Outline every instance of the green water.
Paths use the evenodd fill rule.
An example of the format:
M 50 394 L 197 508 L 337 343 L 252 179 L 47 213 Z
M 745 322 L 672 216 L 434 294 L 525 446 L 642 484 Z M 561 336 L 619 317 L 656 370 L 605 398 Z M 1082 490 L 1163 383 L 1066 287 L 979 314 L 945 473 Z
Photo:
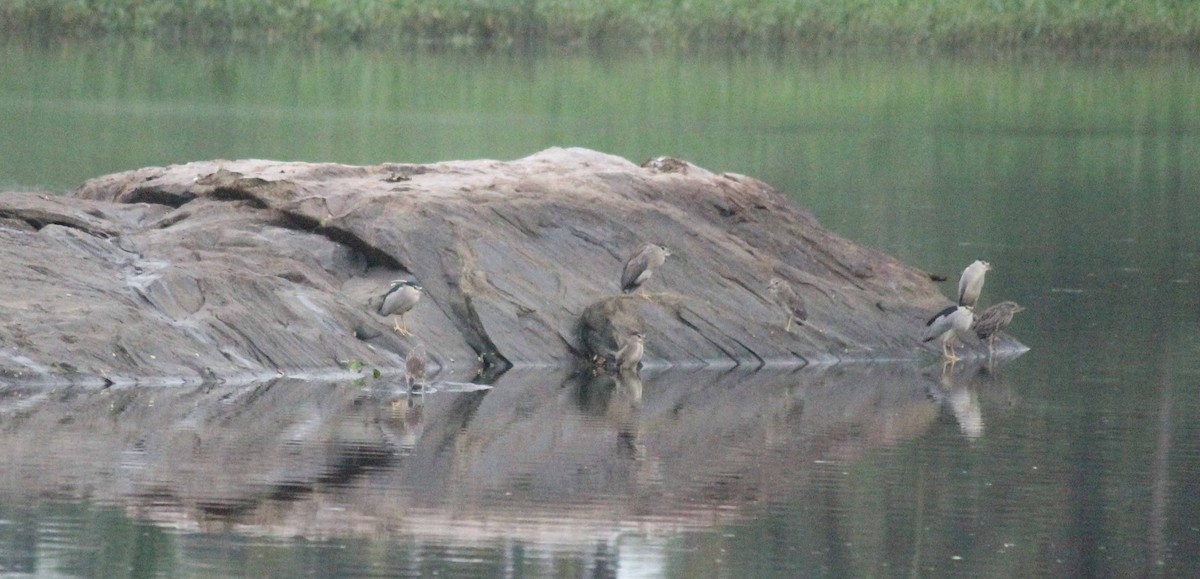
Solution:
M 1010 328 L 1032 351 L 990 372 L 969 368 L 943 378 L 937 368 L 886 367 L 778 376 L 645 376 L 644 398 L 635 405 L 553 376 L 505 377 L 487 394 L 431 396 L 415 440 L 396 456 L 311 483 L 300 498 L 260 490 L 286 446 L 241 441 L 261 423 L 217 414 L 186 428 L 223 452 L 190 455 L 195 472 L 179 466 L 178 411 L 221 392 L 121 392 L 131 416 L 87 418 L 110 399 L 8 392 L 0 409 L 0 446 L 12 476 L 0 476 L 0 572 L 81 576 L 368 575 L 711 576 L 1197 576 L 1200 549 L 1200 187 L 1200 64 L 1183 57 L 1136 55 L 1067 61 L 1049 57 L 961 60 L 856 55 L 832 58 L 512 57 L 283 48 L 231 53 L 90 43 L 44 46 L 9 44 L 0 63 L 0 189 L 67 190 L 90 177 L 136 167 L 211 158 L 264 158 L 367 163 L 520 157 L 550 146 L 585 146 L 634 160 L 672 154 L 713 170 L 750 174 L 788 192 L 836 232 L 951 278 L 977 257 L 993 263 L 982 301 L 1015 300 L 1028 307 Z M 309 424 L 299 412 L 355 385 L 296 387 L 290 398 L 253 397 L 253 416 L 280 415 L 271 425 Z M 238 506 L 232 514 L 213 507 L 199 478 L 218 475 Z M 324 409 L 320 423 L 358 420 L 362 405 Z M 320 437 L 301 454 L 343 459 Z M 229 473 L 226 459 L 247 467 L 245 479 Z

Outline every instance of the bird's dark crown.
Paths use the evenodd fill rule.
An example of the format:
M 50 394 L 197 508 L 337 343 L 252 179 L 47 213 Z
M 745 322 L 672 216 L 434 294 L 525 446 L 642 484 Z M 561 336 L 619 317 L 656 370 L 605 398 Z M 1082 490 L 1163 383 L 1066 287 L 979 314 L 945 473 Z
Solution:
M 407 286 L 411 287 L 419 291 L 423 291 L 422 286 L 418 285 L 416 282 L 408 280 L 393 280 L 393 281 L 388 293 L 396 290 L 402 287 Z

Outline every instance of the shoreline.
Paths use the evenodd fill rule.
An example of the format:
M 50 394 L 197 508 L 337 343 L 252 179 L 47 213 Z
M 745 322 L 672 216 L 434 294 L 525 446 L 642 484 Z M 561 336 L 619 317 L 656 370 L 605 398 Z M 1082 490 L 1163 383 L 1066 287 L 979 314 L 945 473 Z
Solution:
M 1137 50 L 1200 52 L 1200 7 L 1158 2 L 1125 2 L 1117 6 L 1059 6 L 1038 4 L 1011 9 L 981 2 L 944 3 L 932 8 L 897 4 L 856 11 L 834 2 L 805 5 L 700 2 L 678 7 L 609 4 L 602 7 L 580 2 L 502 7 L 449 2 L 421 3 L 386 0 L 359 7 L 332 5 L 296 7 L 280 0 L 228 0 L 215 7 L 185 7 L 166 0 L 104 0 L 83 6 L 29 2 L 0 7 L 0 28 L 8 37 L 45 40 L 98 38 L 149 39 L 170 44 L 219 45 L 255 45 L 293 42 L 433 50 L 532 51 L 544 50 L 593 51 L 705 51 L 822 53 L 849 50 L 923 50 L 954 54 L 1012 53 L 1032 50 L 1073 53 Z

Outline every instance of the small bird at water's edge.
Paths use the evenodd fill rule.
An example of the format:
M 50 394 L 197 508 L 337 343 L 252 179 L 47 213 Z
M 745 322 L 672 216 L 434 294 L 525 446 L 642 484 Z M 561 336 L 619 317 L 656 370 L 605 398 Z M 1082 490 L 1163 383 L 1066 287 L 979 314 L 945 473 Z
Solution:
M 950 306 L 934 315 L 926 324 L 926 329 L 921 342 L 927 342 L 940 337 L 942 341 L 942 347 L 943 357 L 955 362 L 959 359 L 954 351 L 952 342 L 957 336 L 968 333 L 974 320 L 974 314 L 971 308 L 966 306 L 957 305 Z
M 996 335 L 1007 327 L 1012 321 L 1014 314 L 1026 309 L 1013 301 L 1005 301 L 993 305 L 988 308 L 976 319 L 971 328 L 981 340 L 988 340 L 989 352 L 993 351 Z
M 425 348 L 423 344 L 419 344 L 410 350 L 405 359 L 405 377 L 407 385 L 410 391 L 418 384 L 424 382 L 426 375 L 426 363 Z
M 644 354 L 644 336 L 640 333 L 633 333 L 621 343 L 619 348 L 615 354 L 615 360 L 618 370 L 636 370 Z

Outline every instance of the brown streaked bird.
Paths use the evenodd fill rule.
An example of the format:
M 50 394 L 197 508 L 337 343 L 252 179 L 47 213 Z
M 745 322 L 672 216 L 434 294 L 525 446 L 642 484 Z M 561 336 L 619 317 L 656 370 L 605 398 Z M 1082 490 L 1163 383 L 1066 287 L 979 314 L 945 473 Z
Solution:
M 1022 311 L 1026 309 L 1013 301 L 1005 301 L 989 306 L 976 320 L 970 327 L 981 340 L 988 340 L 989 352 L 993 350 L 996 335 L 1011 323 L 1015 313 Z
M 648 243 L 641 246 L 635 254 L 628 259 L 623 268 L 621 279 L 621 290 L 625 293 L 636 292 L 642 285 L 648 281 L 658 267 L 662 266 L 667 257 L 671 255 L 670 250 L 662 246 Z
M 959 359 L 954 351 L 952 342 L 957 336 L 968 332 L 974 320 L 974 313 L 970 307 L 958 305 L 953 305 L 937 313 L 927 322 L 922 341 L 927 342 L 940 337 L 942 341 L 942 348 L 943 356 L 953 362 Z
M 405 359 L 405 378 L 410 392 L 416 385 L 424 382 L 426 375 L 426 363 L 425 348 L 423 344 L 419 344 L 410 350 Z
M 990 263 L 985 261 L 977 260 L 963 270 L 958 287 L 958 305 L 974 308 L 981 293 L 985 278 L 986 273 L 992 269 Z
M 775 277 L 768 282 L 768 289 L 776 301 L 786 312 L 788 316 L 784 331 L 789 333 L 791 324 L 795 319 L 801 326 L 807 319 L 808 315 L 804 299 L 795 291 L 791 284 L 781 278 Z

